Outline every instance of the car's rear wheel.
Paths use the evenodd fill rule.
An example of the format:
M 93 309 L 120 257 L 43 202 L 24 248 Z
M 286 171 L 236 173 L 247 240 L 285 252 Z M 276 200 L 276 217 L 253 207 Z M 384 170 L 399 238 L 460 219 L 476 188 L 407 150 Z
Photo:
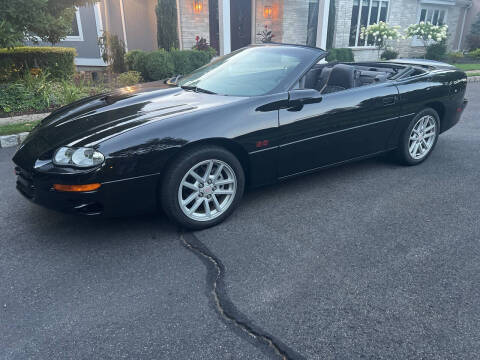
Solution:
M 425 161 L 432 152 L 437 142 L 440 129 L 440 122 L 438 114 L 434 109 L 426 108 L 415 116 L 403 134 L 397 153 L 399 160 L 406 165 L 415 165 Z
M 185 228 L 197 230 L 209 227 L 219 223 L 229 216 L 238 204 L 243 194 L 245 180 L 242 166 L 236 157 L 228 151 L 220 147 L 207 145 L 193 148 L 180 155 L 165 173 L 161 191 L 161 202 L 166 215 Z

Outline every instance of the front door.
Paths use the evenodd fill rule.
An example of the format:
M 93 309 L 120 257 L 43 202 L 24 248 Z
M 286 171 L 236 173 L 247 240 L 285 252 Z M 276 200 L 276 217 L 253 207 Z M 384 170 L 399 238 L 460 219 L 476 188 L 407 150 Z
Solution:
M 280 130 L 283 138 L 279 153 L 279 177 L 283 177 L 379 152 L 385 150 L 399 114 L 399 107 L 397 102 L 398 90 L 393 84 L 383 83 L 326 94 L 322 95 L 322 99 L 319 103 L 307 104 L 300 109 L 290 109 L 280 110 L 279 116 Z
M 231 2 L 230 6 L 231 24 L 231 50 L 233 51 L 246 46 L 251 43 L 251 0 L 230 0 Z

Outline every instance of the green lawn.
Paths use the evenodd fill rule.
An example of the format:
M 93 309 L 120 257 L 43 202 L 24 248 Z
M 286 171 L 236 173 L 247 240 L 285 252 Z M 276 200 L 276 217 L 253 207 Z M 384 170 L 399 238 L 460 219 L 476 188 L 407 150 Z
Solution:
M 35 121 L 23 123 L 12 124 L 0 125 L 0 135 L 6 135 L 17 134 L 23 132 L 28 132 L 32 130 L 38 123 L 41 120 L 36 120 L 38 121 Z
M 473 64 L 454 64 L 454 66 L 455 66 L 463 70 L 463 71 L 467 71 L 478 70 L 480 71 L 480 63 L 476 64 L 475 63 Z

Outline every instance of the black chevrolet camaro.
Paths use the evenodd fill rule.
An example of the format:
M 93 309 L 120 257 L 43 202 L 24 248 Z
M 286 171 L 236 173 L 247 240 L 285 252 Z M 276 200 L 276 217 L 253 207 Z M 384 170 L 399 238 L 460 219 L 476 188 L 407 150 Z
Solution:
M 265 185 L 300 174 L 387 152 L 393 152 L 399 161 L 408 165 L 418 165 L 431 154 L 439 135 L 457 123 L 466 104 L 465 95 L 467 81 L 465 73 L 447 64 L 422 60 L 397 60 L 389 62 L 329 63 L 321 62 L 327 53 L 322 49 L 293 45 L 272 44 L 247 47 L 222 57 L 184 77 L 167 88 L 158 83 L 147 83 L 84 99 L 59 109 L 43 120 L 29 135 L 14 155 L 18 191 L 33 202 L 58 210 L 86 215 L 111 216 L 151 211 L 161 207 L 167 216 L 186 228 L 199 229 L 217 224 L 229 216 L 240 202 L 245 188 Z

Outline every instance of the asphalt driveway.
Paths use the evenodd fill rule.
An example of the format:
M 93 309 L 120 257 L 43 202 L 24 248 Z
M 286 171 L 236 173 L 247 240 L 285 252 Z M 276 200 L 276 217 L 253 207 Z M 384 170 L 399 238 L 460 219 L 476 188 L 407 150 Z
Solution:
M 428 161 L 418 167 L 402 167 L 380 158 L 334 168 L 248 193 L 239 209 L 228 221 L 214 228 L 199 232 L 183 234 L 159 216 L 104 220 L 69 216 L 49 211 L 27 202 L 15 191 L 11 149 L 0 149 L 0 359 L 261 359 L 265 358 L 426 359 L 477 359 L 480 352 L 480 141 L 480 84 L 470 84 L 468 91 L 469 105 L 460 124 L 440 137 L 437 147 Z

